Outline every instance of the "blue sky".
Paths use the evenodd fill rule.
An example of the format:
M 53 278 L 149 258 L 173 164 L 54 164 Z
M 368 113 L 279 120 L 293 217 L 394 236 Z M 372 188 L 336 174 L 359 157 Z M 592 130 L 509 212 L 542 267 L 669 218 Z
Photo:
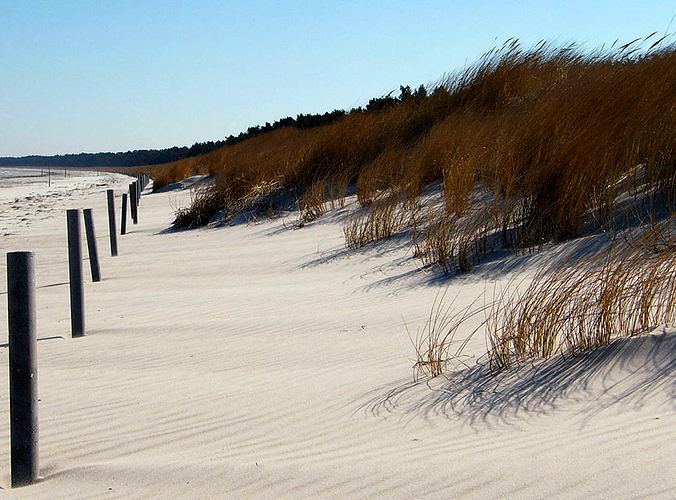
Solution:
M 196 141 L 215 140 L 279 117 L 358 106 L 403 84 L 414 86 L 430 83 L 473 62 L 488 49 L 515 35 L 528 47 L 543 38 L 560 45 L 575 41 L 590 49 L 649 34 L 653 31 L 675 33 L 674 1 L 544 1 L 322 1 L 153 1 L 0 0 L 0 156 L 111 151 L 189 145 Z

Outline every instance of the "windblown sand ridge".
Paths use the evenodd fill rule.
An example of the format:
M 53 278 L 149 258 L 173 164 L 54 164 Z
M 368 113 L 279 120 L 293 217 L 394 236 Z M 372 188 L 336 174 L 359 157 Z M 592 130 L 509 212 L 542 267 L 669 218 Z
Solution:
M 24 197 L 47 197 L 40 189 L 5 196 L 0 188 L 1 253 L 16 250 L 35 251 L 39 337 L 64 337 L 39 342 L 40 447 L 42 482 L 10 493 L 28 497 L 372 497 L 672 497 L 676 494 L 674 392 L 674 329 L 620 342 L 566 362 L 558 357 L 535 366 L 524 366 L 490 378 L 480 365 L 450 378 L 412 384 L 413 347 L 406 333 L 420 330 L 439 291 L 450 285 L 459 306 L 470 303 L 490 284 L 510 281 L 516 273 L 531 275 L 548 253 L 524 259 L 514 270 L 493 274 L 481 266 L 468 276 L 445 280 L 420 271 L 407 246 L 394 242 L 346 253 L 340 226 L 342 212 L 337 211 L 299 230 L 294 229 L 294 216 L 252 224 L 185 232 L 165 232 L 175 206 L 186 203 L 190 193 L 176 190 L 142 197 L 139 223 L 119 240 L 120 256 L 109 258 L 105 197 L 107 186 L 122 192 L 129 178 L 110 174 L 80 175 L 67 181 L 80 189 L 57 193 L 46 206 L 43 221 Z M 86 284 L 87 337 L 70 339 L 65 230 L 65 208 L 94 208 L 103 282 Z M 0 486 L 9 489 L 8 425 L 0 429 Z M 477 336 L 467 345 L 474 364 L 486 352 L 485 340 Z M 6 324 L 6 282 L 0 281 L 0 323 Z M 8 391 L 1 392 L 0 409 L 8 422 Z M 7 388 L 6 354 L 0 381 Z

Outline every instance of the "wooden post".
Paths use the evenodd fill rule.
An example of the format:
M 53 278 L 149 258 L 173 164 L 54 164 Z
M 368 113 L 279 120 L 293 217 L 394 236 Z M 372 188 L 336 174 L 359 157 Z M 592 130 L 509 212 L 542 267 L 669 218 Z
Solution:
M 127 193 L 123 193 L 122 195 L 121 218 L 121 235 L 125 235 L 126 234 L 127 212 Z
M 84 215 L 85 229 L 88 251 L 90 264 L 91 276 L 93 282 L 98 282 L 101 280 L 95 234 L 92 209 L 84 209 L 83 211 Z
M 133 224 L 137 224 L 138 219 L 137 200 L 137 192 L 135 183 L 130 183 L 130 194 L 129 196 L 130 200 L 131 216 Z
M 32 252 L 13 252 L 7 254 L 8 307 L 9 339 L 10 428 L 11 454 L 11 487 L 25 486 L 32 483 L 37 479 L 39 470 L 38 447 L 38 408 L 37 385 L 37 345 L 35 316 L 34 269 Z
M 107 189 L 107 202 L 108 212 L 109 230 L 110 246 L 111 256 L 117 256 L 118 254 L 117 240 L 116 225 L 115 217 L 114 200 L 114 191 L 111 189 Z
M 71 326 L 72 337 L 79 337 L 84 336 L 85 325 L 84 306 L 84 292 L 82 274 L 81 231 L 80 214 L 78 209 L 68 209 L 67 214 L 68 242 L 69 270 L 70 292 Z

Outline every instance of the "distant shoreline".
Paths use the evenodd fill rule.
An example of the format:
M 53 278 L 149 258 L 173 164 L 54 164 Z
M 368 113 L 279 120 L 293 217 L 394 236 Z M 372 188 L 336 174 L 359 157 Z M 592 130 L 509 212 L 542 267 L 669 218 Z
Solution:
M 21 177 L 34 177 L 47 176 L 51 170 L 51 175 L 58 175 L 59 172 L 68 171 L 76 171 L 80 172 L 84 171 L 126 173 L 125 170 L 135 167 L 108 167 L 86 166 L 43 166 L 23 165 L 21 166 L 0 166 L 0 178 L 5 177 L 10 177 L 14 178 Z M 27 175 L 28 171 L 33 172 L 38 171 Z
M 21 177 L 40 177 L 42 174 L 42 170 L 38 167 L 0 167 L 0 177 L 10 177 L 14 178 Z M 28 171 L 32 172 L 29 175 Z

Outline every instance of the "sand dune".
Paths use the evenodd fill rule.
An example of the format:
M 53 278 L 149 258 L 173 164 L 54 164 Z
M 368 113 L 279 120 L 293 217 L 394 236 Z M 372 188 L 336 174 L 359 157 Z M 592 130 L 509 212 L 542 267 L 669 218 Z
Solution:
M 492 275 L 480 267 L 470 275 L 447 280 L 431 279 L 412 257 L 409 249 L 394 242 L 355 252 L 344 252 L 338 212 L 296 230 L 293 215 L 271 221 L 184 232 L 163 232 L 171 222 L 172 208 L 187 202 L 189 191 L 175 190 L 143 196 L 139 223 L 119 242 L 120 256 L 109 258 L 104 189 L 111 187 L 121 194 L 129 179 L 115 174 L 80 174 L 64 181 L 64 189 L 0 187 L 0 274 L 5 275 L 5 251 L 35 251 L 39 338 L 58 337 L 39 342 L 40 445 L 41 483 L 9 492 L 9 426 L 0 429 L 0 486 L 9 494 L 28 497 L 111 498 L 125 497 L 404 498 L 520 497 L 673 498 L 676 494 L 675 358 L 676 331 L 665 327 L 645 337 L 617 340 L 609 347 L 567 361 L 559 358 L 490 376 L 482 362 L 486 341 L 478 336 L 469 342 L 470 367 L 450 377 L 412 383 L 413 348 L 407 334 L 423 327 L 435 296 L 448 285 L 459 305 L 468 304 L 490 283 L 513 280 L 515 273 L 532 274 L 544 255 L 522 260 L 511 271 Z M 94 208 L 103 282 L 86 284 L 87 337 L 71 340 L 69 329 L 65 208 Z M 0 323 L 6 325 L 6 282 L 0 280 Z M 7 388 L 7 350 L 4 346 L 0 384 Z M 0 412 L 8 423 L 7 390 L 0 395 Z

